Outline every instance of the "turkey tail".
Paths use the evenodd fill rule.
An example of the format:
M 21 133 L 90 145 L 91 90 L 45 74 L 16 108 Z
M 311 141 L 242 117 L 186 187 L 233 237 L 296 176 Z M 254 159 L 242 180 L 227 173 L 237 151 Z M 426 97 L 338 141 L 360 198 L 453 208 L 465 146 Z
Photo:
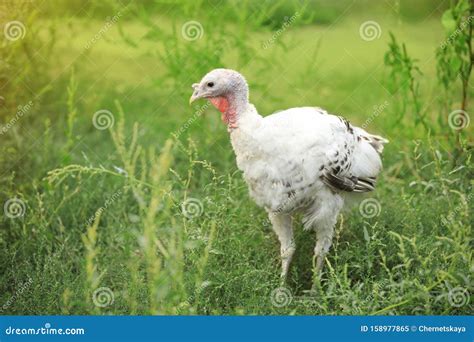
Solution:
M 386 139 L 380 136 L 376 135 L 371 135 L 369 134 L 368 136 L 370 145 L 380 154 L 382 154 L 384 148 L 384 144 L 388 143 L 389 141 Z
M 356 176 L 348 177 L 344 176 L 335 174 L 331 172 L 325 172 L 321 178 L 324 183 L 334 190 L 339 191 L 351 192 L 360 193 L 373 191 L 375 189 L 376 181 L 376 177 L 354 177 Z
M 375 135 L 370 134 L 363 129 L 358 127 L 355 127 L 355 131 L 358 137 L 358 139 L 362 139 L 366 141 L 374 148 L 377 153 L 382 154 L 384 148 L 384 144 L 388 143 L 389 141 L 381 136 Z

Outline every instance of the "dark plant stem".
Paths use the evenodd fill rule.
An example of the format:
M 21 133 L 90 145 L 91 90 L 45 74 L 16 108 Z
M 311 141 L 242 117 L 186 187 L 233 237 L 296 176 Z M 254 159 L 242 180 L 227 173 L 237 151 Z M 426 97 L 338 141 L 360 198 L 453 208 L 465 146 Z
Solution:
M 468 65 L 465 73 L 462 78 L 462 102 L 461 109 L 465 112 L 467 108 L 468 96 L 468 89 L 469 79 L 472 71 L 472 67 L 474 63 L 474 53 L 472 48 L 472 44 L 473 24 L 471 18 L 474 14 L 474 0 L 471 0 L 471 5 L 469 13 L 470 17 L 468 18 L 469 22 L 469 26 L 468 37 L 467 41 L 469 53 L 469 65 Z
M 473 66 L 474 62 L 474 54 L 472 45 L 473 29 L 473 23 L 470 17 L 474 16 L 474 0 L 471 0 L 471 2 L 468 19 L 469 23 L 467 45 L 468 45 L 469 61 L 467 67 L 463 71 L 461 68 L 462 88 L 462 93 L 461 110 L 465 112 L 467 111 L 468 99 L 468 91 L 469 81 Z M 459 129 L 456 135 L 456 142 L 459 148 L 460 152 L 462 148 L 461 139 L 461 133 Z M 456 156 L 455 160 L 458 158 Z M 464 119 L 467 120 L 467 118 Z

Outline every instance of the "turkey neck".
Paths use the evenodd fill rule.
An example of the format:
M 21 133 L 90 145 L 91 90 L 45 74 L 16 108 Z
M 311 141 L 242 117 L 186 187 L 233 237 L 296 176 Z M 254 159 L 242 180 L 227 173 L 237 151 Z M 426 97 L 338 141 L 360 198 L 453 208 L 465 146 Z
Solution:
M 248 102 L 245 107 L 237 115 L 237 128 L 233 128 L 229 125 L 228 131 L 230 132 L 230 138 L 233 149 L 235 153 L 238 168 L 246 173 L 247 166 L 252 163 L 253 158 L 257 155 L 261 147 L 261 134 L 259 133 L 262 123 L 263 118 L 258 113 L 253 105 Z

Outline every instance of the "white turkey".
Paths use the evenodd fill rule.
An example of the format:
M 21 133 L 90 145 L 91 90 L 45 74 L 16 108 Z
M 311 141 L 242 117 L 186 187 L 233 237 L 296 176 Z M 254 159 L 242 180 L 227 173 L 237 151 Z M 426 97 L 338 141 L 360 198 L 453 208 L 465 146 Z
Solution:
M 278 112 L 263 118 L 253 105 L 249 103 L 248 85 L 244 77 L 236 71 L 225 69 L 215 69 L 204 76 L 199 84 L 193 84 L 194 91 L 190 99 L 190 103 L 201 98 L 206 98 L 221 112 L 223 121 L 227 124 L 238 167 L 243 173 L 244 178 L 248 185 L 250 194 L 257 204 L 267 211 L 274 230 L 281 244 L 282 280 L 286 279 L 291 261 L 295 251 L 292 223 L 293 214 L 303 212 L 304 229 L 314 229 L 316 233 L 316 244 L 314 249 L 317 273 L 322 269 L 324 259 L 330 248 L 338 215 L 350 198 L 356 197 L 360 194 L 374 190 L 377 176 L 381 170 L 382 166 L 380 155 L 387 140 L 379 136 L 369 134 L 363 129 L 353 126 L 343 117 L 331 115 L 317 107 L 300 107 Z

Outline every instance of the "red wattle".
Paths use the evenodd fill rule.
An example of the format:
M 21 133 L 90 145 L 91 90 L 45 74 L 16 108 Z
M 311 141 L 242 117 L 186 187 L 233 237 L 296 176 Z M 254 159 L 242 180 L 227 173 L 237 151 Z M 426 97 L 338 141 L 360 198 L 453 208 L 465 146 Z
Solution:
M 229 103 L 226 97 L 213 97 L 208 99 L 222 114 L 221 118 L 224 123 L 229 124 L 233 121 L 234 117 L 233 113 L 229 110 Z
M 229 107 L 229 103 L 227 99 L 224 97 L 212 97 L 214 98 L 209 98 L 210 102 L 222 113 L 225 113 Z

